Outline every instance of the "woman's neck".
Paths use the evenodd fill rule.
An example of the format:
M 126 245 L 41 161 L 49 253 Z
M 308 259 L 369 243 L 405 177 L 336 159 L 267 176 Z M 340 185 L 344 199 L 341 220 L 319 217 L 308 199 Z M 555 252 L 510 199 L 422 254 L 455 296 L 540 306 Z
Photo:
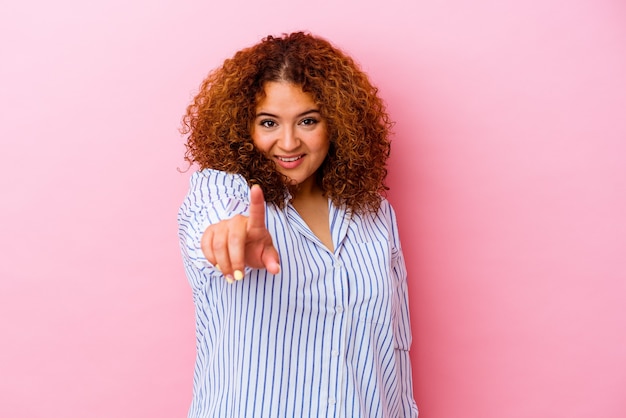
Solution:
M 314 185 L 299 189 L 291 203 L 296 210 L 309 227 L 309 228 L 328 249 L 333 253 L 334 247 L 330 231 L 328 200 L 321 189 L 315 182 Z

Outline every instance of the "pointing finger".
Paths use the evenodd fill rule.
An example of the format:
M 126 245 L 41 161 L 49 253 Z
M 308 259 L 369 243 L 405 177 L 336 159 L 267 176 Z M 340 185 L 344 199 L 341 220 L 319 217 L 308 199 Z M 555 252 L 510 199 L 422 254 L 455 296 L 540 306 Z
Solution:
M 253 185 L 250 190 L 250 203 L 249 214 L 248 229 L 259 228 L 265 228 L 265 204 L 263 192 L 260 186 L 256 185 Z

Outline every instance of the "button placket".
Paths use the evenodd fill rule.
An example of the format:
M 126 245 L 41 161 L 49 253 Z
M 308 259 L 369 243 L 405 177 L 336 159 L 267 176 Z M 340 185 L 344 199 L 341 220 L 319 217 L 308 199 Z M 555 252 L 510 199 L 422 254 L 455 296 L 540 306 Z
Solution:
M 345 333 L 348 321 L 346 316 L 347 302 L 347 285 L 345 281 L 347 278 L 344 264 L 339 258 L 339 254 L 336 253 L 332 262 L 332 274 L 335 281 L 334 286 L 336 290 L 333 295 L 335 299 L 334 306 L 330 306 L 332 312 L 334 311 L 333 319 L 335 330 L 328 352 L 331 368 L 331 376 L 327 400 L 329 410 L 337 407 L 343 395 L 343 387 L 345 367 L 340 353 L 344 350 L 345 338 Z

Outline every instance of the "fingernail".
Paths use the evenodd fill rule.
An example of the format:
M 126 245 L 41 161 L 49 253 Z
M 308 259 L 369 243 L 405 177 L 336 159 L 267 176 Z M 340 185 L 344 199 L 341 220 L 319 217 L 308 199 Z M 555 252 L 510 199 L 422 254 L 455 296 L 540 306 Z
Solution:
M 221 270 L 219 266 L 219 264 L 215 264 L 215 266 L 214 266 L 217 270 L 221 272 Z
M 225 277 L 226 281 L 230 284 L 234 283 L 233 277 L 230 275 L 226 275 Z
M 242 271 L 238 270 L 237 269 L 234 273 L 234 279 L 238 281 L 243 279 L 244 275 Z

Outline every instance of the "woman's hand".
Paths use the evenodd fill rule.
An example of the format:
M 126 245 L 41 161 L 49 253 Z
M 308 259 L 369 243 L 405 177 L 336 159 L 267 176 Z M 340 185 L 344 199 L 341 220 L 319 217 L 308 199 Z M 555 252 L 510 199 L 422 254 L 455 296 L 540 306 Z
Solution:
M 273 244 L 271 236 L 265 225 L 265 204 L 262 189 L 257 185 L 253 185 L 250 191 L 250 201 L 249 216 L 238 215 L 208 227 L 203 234 L 201 241 L 201 248 L 207 260 L 220 270 L 229 283 L 242 279 L 245 266 L 256 268 L 266 268 L 271 274 L 276 274 L 280 271 L 278 254 Z

